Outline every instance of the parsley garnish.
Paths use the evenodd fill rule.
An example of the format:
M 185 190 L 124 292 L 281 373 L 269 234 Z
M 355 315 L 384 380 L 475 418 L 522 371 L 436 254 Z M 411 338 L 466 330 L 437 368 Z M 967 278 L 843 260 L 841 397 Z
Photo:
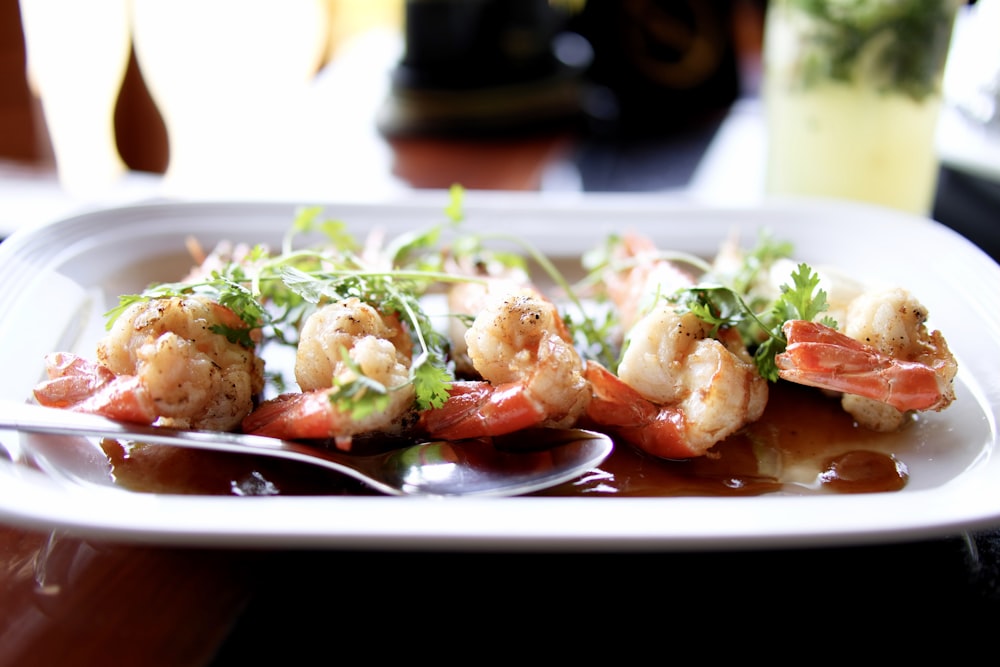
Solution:
M 266 330 L 266 339 L 279 344 L 296 344 L 298 330 L 308 315 L 324 303 L 356 297 L 385 315 L 398 315 L 415 343 L 409 381 L 414 386 L 416 408 L 422 410 L 443 405 L 454 376 L 447 360 L 447 340 L 433 326 L 419 299 L 434 282 L 460 280 L 439 271 L 441 265 L 439 244 L 443 230 L 456 225 L 462 218 L 462 188 L 455 186 L 446 209 L 447 222 L 428 229 L 401 235 L 385 248 L 364 248 L 341 221 L 324 219 L 320 207 L 299 208 L 283 239 L 280 251 L 272 254 L 262 247 L 256 247 L 239 262 L 231 262 L 198 281 L 154 284 L 140 294 L 120 296 L 118 306 L 106 313 L 108 329 L 126 308 L 137 302 L 196 294 L 203 295 L 233 310 L 248 327 L 239 330 L 220 326 L 213 330 L 233 342 L 252 347 L 251 331 L 258 329 Z M 352 380 L 335 379 L 331 400 L 356 417 L 383 410 L 394 387 L 387 387 L 365 376 L 345 353 L 345 361 L 354 372 Z M 318 236 L 321 241 L 299 248 L 298 241 Z
M 677 305 L 680 312 L 689 311 L 713 327 L 713 335 L 721 327 L 733 327 L 737 329 L 753 354 L 760 376 L 772 381 L 779 379 L 774 357 L 785 349 L 787 342 L 782 330 L 784 323 L 790 320 L 813 320 L 829 308 L 826 292 L 819 288 L 820 277 L 806 263 L 800 263 L 791 275 L 792 285 L 784 284 L 780 286 L 780 294 L 764 312 L 758 312 L 749 306 L 745 298 L 732 287 L 721 285 L 703 284 L 681 290 L 668 298 Z M 836 328 L 836 321 L 823 317 L 822 323 Z
M 140 295 L 124 295 L 120 297 L 118 305 L 105 314 L 107 331 L 111 328 L 119 316 L 128 308 L 138 302 L 144 302 L 156 299 L 198 295 L 206 297 L 230 309 L 247 325 L 243 328 L 234 328 L 223 325 L 212 326 L 212 331 L 226 337 L 230 342 L 239 344 L 249 349 L 253 348 L 255 344 L 251 337 L 251 331 L 260 327 L 270 319 L 262 304 L 252 293 L 247 284 L 248 280 L 241 266 L 230 264 L 222 271 L 213 271 L 207 279 L 188 283 L 166 283 L 152 285 Z

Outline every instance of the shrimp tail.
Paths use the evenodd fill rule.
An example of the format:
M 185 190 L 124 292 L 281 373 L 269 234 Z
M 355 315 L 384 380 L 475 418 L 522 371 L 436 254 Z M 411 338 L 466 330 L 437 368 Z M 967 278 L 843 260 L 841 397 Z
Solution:
M 241 425 L 243 433 L 287 439 L 325 439 L 335 435 L 336 428 L 334 414 L 327 391 L 297 392 L 283 394 L 262 403 L 243 419 Z
M 785 323 L 783 330 L 788 342 L 785 351 L 775 357 L 780 378 L 798 384 L 856 395 L 887 404 L 901 411 L 920 410 L 939 410 L 948 404 L 951 393 L 942 389 L 937 369 L 931 365 L 897 359 L 882 353 L 872 347 L 822 324 L 801 320 L 793 320 Z
M 624 427 L 641 426 L 650 423 L 655 419 L 658 409 L 654 404 L 643 397 L 634 389 L 625 383 L 598 362 L 589 359 L 585 369 L 585 377 L 591 384 L 592 395 L 586 411 L 586 416 L 597 424 Z
M 158 416 L 154 401 L 136 376 L 127 375 L 117 376 L 107 367 L 70 353 L 60 352 L 47 355 L 45 360 L 48 379 L 38 384 L 34 389 L 35 399 L 42 405 L 101 415 L 113 419 L 135 423 L 152 424 Z
M 534 426 L 565 427 L 575 423 L 590 397 L 590 391 L 582 372 L 583 362 L 555 305 L 533 288 L 497 284 L 495 292 L 489 294 L 465 336 L 469 357 L 480 379 L 453 383 L 444 405 L 423 412 L 419 419 L 419 426 L 432 437 L 460 439 L 502 435 Z
M 687 459 L 704 455 L 709 447 L 698 446 L 685 437 L 685 418 L 681 411 L 669 406 L 659 406 L 641 396 L 638 392 L 597 362 L 589 361 L 584 371 L 592 389 L 592 396 L 585 414 L 585 420 L 602 428 L 641 450 L 659 458 L 672 459 Z
M 460 439 L 501 435 L 536 425 L 546 418 L 545 410 L 531 399 L 521 383 L 514 382 L 496 386 L 484 381 L 464 381 L 453 383 L 448 399 L 442 407 L 429 409 L 420 414 L 419 427 L 433 438 Z

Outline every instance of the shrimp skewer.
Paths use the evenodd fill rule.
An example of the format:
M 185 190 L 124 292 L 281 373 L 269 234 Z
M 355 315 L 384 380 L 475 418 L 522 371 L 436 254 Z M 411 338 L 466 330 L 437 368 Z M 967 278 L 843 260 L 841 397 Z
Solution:
M 100 414 L 127 421 L 184 428 L 232 430 L 252 408 L 254 397 L 263 390 L 263 363 L 252 346 L 230 341 L 224 331 L 249 332 L 249 326 L 231 310 L 205 297 L 190 296 L 151 299 L 134 303 L 117 319 L 108 334 L 97 344 L 97 363 L 65 352 L 50 354 L 46 359 L 48 379 L 34 388 L 35 400 L 44 405 Z
M 455 439 L 499 435 L 534 426 L 568 427 L 576 422 L 590 398 L 589 384 L 583 376 L 584 365 L 555 306 L 532 288 L 497 283 L 486 299 L 482 310 L 464 336 L 475 370 L 484 379 L 454 382 L 444 406 L 424 411 L 420 418 L 420 428 L 434 437 Z
M 926 328 L 926 310 L 906 290 L 896 289 L 863 293 L 848 304 L 844 333 L 813 322 L 789 321 L 783 327 L 788 343 L 785 351 L 776 357 L 780 377 L 788 381 L 843 393 L 841 404 L 862 426 L 879 431 L 895 430 L 903 423 L 906 413 L 914 411 L 939 411 L 948 407 L 955 398 L 953 382 L 957 372 L 957 363 L 941 333 Z
M 334 439 L 338 447 L 349 450 L 353 435 L 372 432 L 394 433 L 402 430 L 406 416 L 414 405 L 415 391 L 408 377 L 412 360 L 412 342 L 397 317 L 384 315 L 359 299 L 352 297 L 320 307 L 304 323 L 296 352 L 295 375 L 301 391 L 285 393 L 258 406 L 242 423 L 243 432 L 289 439 Z M 383 401 L 375 400 L 370 410 L 359 411 L 338 400 L 344 396 L 344 387 L 363 378 L 366 388 L 359 393 L 380 392 Z

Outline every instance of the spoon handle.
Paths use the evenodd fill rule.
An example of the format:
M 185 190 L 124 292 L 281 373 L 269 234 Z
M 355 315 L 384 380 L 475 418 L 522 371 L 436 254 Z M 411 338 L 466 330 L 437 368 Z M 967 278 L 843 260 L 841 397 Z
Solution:
M 116 421 L 97 415 L 10 401 L 0 401 L 0 429 L 59 435 L 104 437 L 222 452 L 268 456 L 301 462 L 324 467 L 356 479 L 383 493 L 391 495 L 403 495 L 403 491 L 386 484 L 357 468 L 366 464 L 368 457 L 349 457 L 333 451 L 296 442 L 262 436 L 214 431 L 185 430 Z

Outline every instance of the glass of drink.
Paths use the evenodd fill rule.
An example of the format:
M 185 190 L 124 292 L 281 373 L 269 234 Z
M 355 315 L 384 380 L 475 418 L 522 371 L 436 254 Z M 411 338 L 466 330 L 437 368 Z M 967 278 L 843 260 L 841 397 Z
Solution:
M 942 99 L 942 81 L 956 15 L 964 0 L 769 0 L 765 27 L 763 87 L 768 139 L 766 187 L 769 194 L 832 197 L 862 200 L 926 216 L 932 208 L 939 168 L 934 137 Z
M 33 92 L 41 102 L 46 129 L 52 146 L 59 181 L 64 190 L 75 198 L 100 198 L 109 193 L 126 174 L 126 166 L 118 152 L 114 124 L 114 112 L 130 56 L 129 0 L 96 0 L 85 2 L 70 0 L 20 0 L 19 5 L 25 42 L 28 78 Z

